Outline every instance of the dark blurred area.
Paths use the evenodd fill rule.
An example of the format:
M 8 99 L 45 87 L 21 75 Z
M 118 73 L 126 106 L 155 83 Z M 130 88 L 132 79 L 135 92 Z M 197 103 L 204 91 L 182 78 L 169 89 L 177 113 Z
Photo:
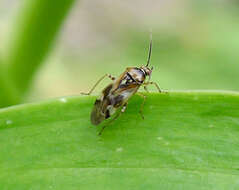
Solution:
M 183 0 L 137 1 L 116 1 L 104 0 L 100 1 L 94 0 L 89 1 L 83 0 L 77 2 L 70 13 L 54 46 L 47 59 L 35 76 L 32 86 L 26 100 L 31 101 L 53 97 L 69 95 L 77 95 L 83 91 L 88 91 L 101 76 L 107 73 L 117 76 L 128 66 L 139 66 L 146 63 L 147 58 L 150 30 L 152 30 L 153 38 L 153 49 L 151 63 L 154 67 L 152 80 L 160 84 L 162 89 L 177 90 L 198 90 L 202 89 L 239 91 L 239 8 L 239 1 L 214 0 L 210 1 Z M 3 45 L 9 43 L 5 40 L 11 28 L 10 24 L 19 6 L 19 1 L 13 0 L 2 0 L 0 11 L 0 28 L 1 54 L 5 54 Z M 107 82 L 107 78 L 96 91 L 98 93 Z

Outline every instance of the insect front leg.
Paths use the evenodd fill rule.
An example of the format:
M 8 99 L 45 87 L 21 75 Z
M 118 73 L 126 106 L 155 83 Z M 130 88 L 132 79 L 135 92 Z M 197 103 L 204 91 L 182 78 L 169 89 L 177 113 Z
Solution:
M 145 82 L 145 83 L 143 83 L 144 87 L 146 87 L 146 90 L 148 85 L 152 84 L 155 85 L 156 88 L 157 88 L 157 90 L 161 93 L 162 91 L 159 86 L 156 82 Z M 145 89 L 145 88 L 144 88 Z M 146 91 L 147 91 L 147 90 Z
M 144 99 L 142 103 L 141 104 L 139 112 L 142 118 L 143 119 L 144 119 L 143 110 L 144 105 L 147 97 L 143 94 L 139 92 L 137 94 L 143 98 Z
M 100 78 L 95 84 L 89 92 L 87 93 L 82 92 L 81 94 L 84 95 L 90 95 L 101 81 L 106 77 L 108 76 L 111 80 L 115 80 L 115 77 L 114 77 L 109 74 L 106 74 Z
M 123 105 L 120 111 L 120 112 L 117 113 L 114 117 L 115 118 L 113 118 L 105 125 L 104 125 L 98 135 L 100 136 L 101 135 L 103 131 L 106 127 L 107 126 L 117 119 L 121 114 L 125 112 L 127 105 L 127 103 Z

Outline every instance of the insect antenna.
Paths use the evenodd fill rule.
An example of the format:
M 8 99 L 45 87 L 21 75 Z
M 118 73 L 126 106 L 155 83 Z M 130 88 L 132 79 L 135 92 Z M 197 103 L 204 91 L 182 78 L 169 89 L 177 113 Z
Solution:
M 151 55 L 152 51 L 152 32 L 150 35 L 150 40 L 149 51 L 148 58 L 146 66 L 147 68 L 150 62 Z

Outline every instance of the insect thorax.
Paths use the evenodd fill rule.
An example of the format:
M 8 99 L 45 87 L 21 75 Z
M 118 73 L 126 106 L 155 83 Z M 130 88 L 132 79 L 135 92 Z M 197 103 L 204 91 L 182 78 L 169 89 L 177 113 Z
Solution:
M 136 68 L 133 68 L 129 69 L 128 74 L 128 76 L 127 76 L 129 80 L 132 80 L 132 82 L 143 83 L 145 79 L 146 75 L 143 69 L 135 67 Z

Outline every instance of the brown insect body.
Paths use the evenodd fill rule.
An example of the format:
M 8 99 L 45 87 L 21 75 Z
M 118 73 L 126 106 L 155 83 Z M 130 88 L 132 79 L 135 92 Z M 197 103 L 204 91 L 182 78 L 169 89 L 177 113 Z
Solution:
M 145 66 L 137 67 L 129 67 L 116 79 L 110 75 L 105 75 L 97 81 L 97 82 L 93 87 L 88 93 L 81 93 L 85 95 L 90 95 L 98 84 L 107 76 L 114 81 L 104 88 L 99 98 L 96 99 L 94 106 L 91 113 L 91 123 L 95 125 L 99 125 L 102 121 L 109 118 L 115 113 L 117 109 L 121 109 L 119 113 L 121 113 L 125 111 L 128 100 L 136 93 L 141 86 L 144 86 L 144 89 L 147 90 L 147 85 L 154 84 L 157 88 L 160 93 L 161 91 L 157 83 L 153 82 L 149 82 L 150 78 L 153 68 L 148 68 L 149 64 L 151 55 L 152 47 L 152 38 L 150 42 L 147 64 Z M 145 99 L 141 105 L 140 113 L 143 119 L 142 109 L 146 98 L 144 95 L 140 95 Z M 116 114 L 112 121 L 116 119 L 120 114 Z M 145 82 L 147 75 L 149 78 L 148 82 Z M 101 134 L 105 127 L 105 125 L 101 130 L 99 134 Z
M 116 110 L 120 107 L 126 104 L 131 97 L 138 91 L 139 87 L 143 84 L 145 80 L 147 75 L 150 75 L 152 70 L 144 66 L 139 68 L 135 67 L 130 67 L 126 69 L 126 71 L 121 74 L 119 78 L 117 78 L 114 82 L 110 84 L 103 90 L 101 95 L 95 102 L 94 107 L 91 114 L 91 120 L 92 124 L 97 125 L 101 123 L 104 120 L 108 118 L 115 113 Z

